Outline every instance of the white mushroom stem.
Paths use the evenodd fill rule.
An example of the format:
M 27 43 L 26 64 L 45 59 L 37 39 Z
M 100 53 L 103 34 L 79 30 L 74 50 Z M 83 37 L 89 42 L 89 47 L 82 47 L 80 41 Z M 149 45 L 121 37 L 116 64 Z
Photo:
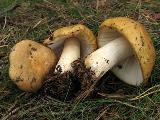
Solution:
M 79 58 L 80 58 L 80 45 L 79 41 L 75 38 L 70 38 L 66 40 L 65 39 L 64 46 L 64 47 L 61 55 L 56 67 L 59 66 L 61 67 L 62 73 L 66 72 L 67 71 L 71 71 L 72 73 L 72 70 L 71 63 Z M 57 72 L 57 70 L 54 71 Z
M 85 63 L 88 68 L 92 68 L 90 69 L 95 72 L 95 77 L 101 78 L 99 77 L 101 77 L 110 69 L 116 65 L 120 62 L 124 60 L 128 57 L 132 55 L 133 54 L 132 51 L 131 47 L 128 42 L 128 41 L 121 37 L 110 42 L 104 46 L 100 48 L 94 52 L 87 56 L 86 60 L 85 58 Z

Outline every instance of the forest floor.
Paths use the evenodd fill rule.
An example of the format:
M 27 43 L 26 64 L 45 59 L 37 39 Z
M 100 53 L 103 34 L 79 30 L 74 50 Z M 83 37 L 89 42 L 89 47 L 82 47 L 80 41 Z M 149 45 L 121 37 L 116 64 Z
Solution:
M 0 0 L 0 119 L 3 120 L 29 120 L 53 120 L 51 119 L 59 120 L 156 120 L 160 119 L 160 40 L 160 0 L 100 0 L 98 4 L 97 0 L 24 0 L 22 3 L 22 0 Z M 24 39 L 31 39 L 41 43 L 44 39 L 48 37 L 50 33 L 59 28 L 65 26 L 67 26 L 79 23 L 86 25 L 97 35 L 99 25 L 107 18 L 117 17 L 120 16 L 125 16 L 138 21 L 144 25 L 148 31 L 152 39 L 156 52 L 156 63 L 149 81 L 145 86 L 134 87 L 126 84 L 118 80 L 113 82 L 103 81 L 104 88 L 110 89 L 110 91 L 114 91 L 111 94 L 105 93 L 105 89 L 98 97 L 92 97 L 92 99 L 87 99 L 78 103 L 75 103 L 67 101 L 61 101 L 48 96 L 39 96 L 38 93 L 34 94 L 24 92 L 19 90 L 11 81 L 8 74 L 9 63 L 8 58 L 11 48 L 18 42 Z M 139 95 L 141 96 L 134 100 L 130 99 Z

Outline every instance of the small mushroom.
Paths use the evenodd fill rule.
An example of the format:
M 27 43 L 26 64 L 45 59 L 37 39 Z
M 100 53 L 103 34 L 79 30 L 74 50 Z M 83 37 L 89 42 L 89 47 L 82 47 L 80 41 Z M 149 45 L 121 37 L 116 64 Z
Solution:
M 51 68 L 55 66 L 57 60 L 55 55 L 53 51 L 50 49 L 44 46 L 39 43 L 29 40 L 22 40 L 13 47 L 11 52 L 9 56 L 10 65 L 9 70 L 9 75 L 12 81 L 22 90 L 32 92 L 36 92 L 42 86 L 43 80 L 45 76 L 49 71 Z
M 155 50 L 152 44 L 151 38 L 145 29 L 143 25 L 131 19 L 123 17 L 118 17 L 116 18 L 108 19 L 101 24 L 100 29 L 98 33 L 98 38 L 97 38 L 99 49 L 87 56 L 86 60 L 85 58 L 85 63 L 87 67 L 91 67 L 91 71 L 92 69 L 95 73 L 96 78 L 101 78 L 107 71 L 111 69 L 112 72 L 120 79 L 128 84 L 137 86 L 147 81 L 151 73 L 153 66 L 155 62 Z
M 60 66 L 61 68 L 61 73 L 67 72 L 68 71 L 72 72 L 72 70 L 71 63 L 79 58 L 81 57 L 79 56 L 85 57 L 89 54 L 95 50 L 96 50 L 97 46 L 96 39 L 93 34 L 91 30 L 85 26 L 80 24 L 79 24 L 67 27 L 65 27 L 61 28 L 53 32 L 49 38 L 44 41 L 44 44 L 53 49 L 54 49 L 58 56 L 60 56 L 57 66 L 57 67 Z M 55 71 L 56 73 L 56 70 Z

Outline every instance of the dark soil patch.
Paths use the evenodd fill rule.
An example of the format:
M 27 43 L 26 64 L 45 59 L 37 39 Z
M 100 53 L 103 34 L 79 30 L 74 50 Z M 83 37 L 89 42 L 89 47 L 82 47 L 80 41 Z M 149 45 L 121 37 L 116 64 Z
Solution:
M 78 101 L 76 102 L 86 99 L 84 98 L 92 99 L 100 97 L 103 97 L 98 93 L 113 94 L 125 94 L 124 91 L 125 88 L 128 89 L 125 83 L 121 82 L 118 78 L 109 71 L 101 78 L 96 78 L 94 73 L 90 68 L 86 68 L 84 61 L 79 59 L 79 60 L 76 61 L 72 63 L 72 66 L 74 70 L 75 71 L 73 75 L 78 79 L 81 84 L 81 89 L 77 92 L 76 96 L 75 101 Z
M 56 69 L 58 70 L 56 71 L 58 72 L 54 73 L 54 69 L 52 69 L 45 79 L 46 79 L 43 86 L 40 91 L 42 95 L 45 95 L 53 97 L 62 101 L 66 101 L 71 100 L 75 97 L 75 93 L 80 89 L 80 84 L 78 80 L 76 79 L 75 78 L 71 72 L 67 72 L 62 74 L 61 68 L 59 65 Z
M 92 72 L 90 68 L 86 68 L 86 67 L 83 60 L 79 59 L 77 60 L 72 63 L 72 68 L 73 66 L 74 71 L 73 75 L 78 79 L 81 84 L 81 88 L 77 93 L 75 100 L 78 101 L 84 99 L 90 95 L 91 95 L 91 94 L 94 90 L 95 87 L 98 82 L 98 79 L 94 77 L 94 73 L 93 70 Z
M 71 100 L 80 101 L 86 98 L 95 98 L 100 97 L 99 93 L 105 93 L 110 94 L 115 93 L 118 91 L 124 91 L 121 89 L 125 88 L 123 85 L 123 83 L 119 81 L 117 77 L 116 77 L 110 72 L 108 72 L 100 79 L 94 77 L 94 73 L 90 68 L 86 68 L 86 67 L 83 60 L 79 59 L 72 63 L 72 65 L 74 73 L 68 72 L 61 74 L 61 68 L 60 66 L 56 68 L 58 72 L 55 75 L 53 68 L 46 78 L 46 80 L 41 90 L 40 90 L 43 96 L 47 95 L 60 100 L 62 101 L 66 101 Z

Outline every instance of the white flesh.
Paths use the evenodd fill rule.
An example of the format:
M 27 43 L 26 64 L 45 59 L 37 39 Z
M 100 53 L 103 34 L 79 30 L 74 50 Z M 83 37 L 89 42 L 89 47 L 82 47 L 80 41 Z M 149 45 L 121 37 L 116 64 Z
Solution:
M 102 47 L 97 50 L 86 57 L 85 62 L 86 66 L 91 68 L 91 70 L 95 72 L 95 76 L 99 78 L 103 76 L 108 70 L 115 66 L 119 63 L 127 58 L 133 54 L 132 50 L 128 42 L 128 41 L 121 37 L 114 40 L 109 42 L 109 43 Z
M 136 85 L 136 86 L 140 85 L 143 81 L 143 76 L 141 75 L 143 75 L 139 64 L 137 59 L 133 56 L 126 59 L 126 60 L 118 64 L 120 65 L 113 67 L 111 71 L 120 79 L 126 83 L 132 85 Z
M 61 55 L 56 67 L 59 66 L 61 67 L 62 71 L 62 73 L 69 71 L 73 72 L 72 71 L 71 63 L 79 58 L 80 58 L 80 45 L 79 41 L 75 38 L 70 38 L 66 40 L 65 39 L 64 46 L 64 47 Z M 55 72 L 57 72 L 56 69 Z

